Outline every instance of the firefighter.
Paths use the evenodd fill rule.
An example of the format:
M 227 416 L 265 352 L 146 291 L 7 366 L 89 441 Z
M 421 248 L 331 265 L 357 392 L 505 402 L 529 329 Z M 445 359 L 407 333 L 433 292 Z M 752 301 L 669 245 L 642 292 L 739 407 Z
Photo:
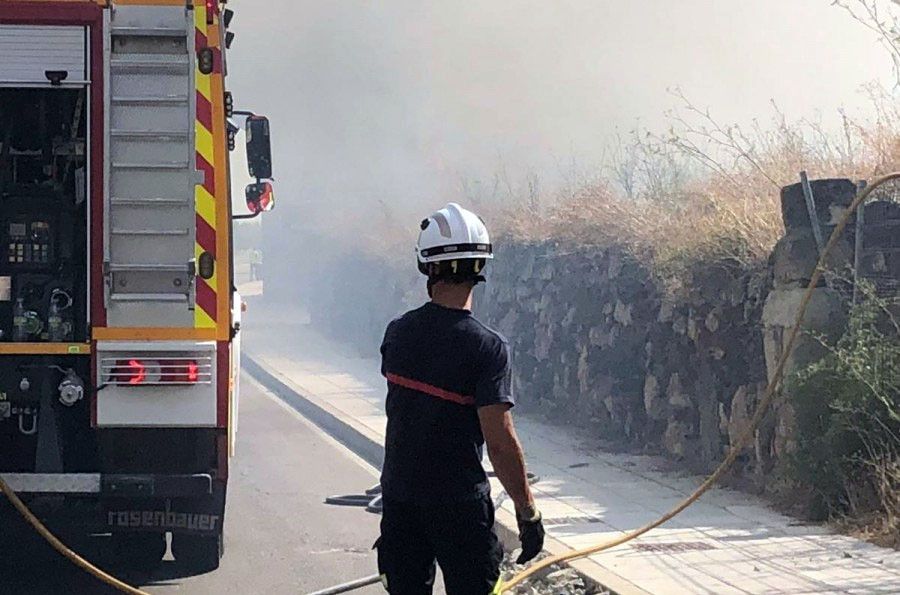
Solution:
M 390 595 L 421 595 L 431 593 L 437 564 L 441 566 L 447 595 L 487 595 L 499 592 L 502 549 L 493 530 L 494 512 L 487 475 L 482 465 L 482 451 L 485 444 L 496 474 L 515 505 L 522 547 L 519 565 L 533 559 L 543 549 L 544 529 L 527 480 L 524 457 L 509 411 L 513 405 L 509 348 L 505 338 L 478 321 L 471 312 L 474 286 L 484 280 L 483 269 L 494 254 L 485 224 L 477 215 L 452 203 L 422 221 L 417 248 L 418 268 L 426 277 L 430 301 L 388 324 L 382 347 L 382 371 L 388 382 L 385 458 L 381 480 L 383 492 L 383 514 L 377 547 L 379 571 Z

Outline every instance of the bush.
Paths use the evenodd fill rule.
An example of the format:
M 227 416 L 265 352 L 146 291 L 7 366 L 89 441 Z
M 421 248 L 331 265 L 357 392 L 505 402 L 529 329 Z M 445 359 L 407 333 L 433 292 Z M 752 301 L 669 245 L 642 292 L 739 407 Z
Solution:
M 827 353 L 823 358 L 797 373 L 787 387 L 797 412 L 797 447 L 789 461 L 789 472 L 793 480 L 809 492 L 809 513 L 815 517 L 877 517 L 881 533 L 900 535 L 900 326 L 896 318 L 897 305 L 875 295 L 871 288 L 865 288 L 861 302 L 851 307 L 846 331 L 833 345 L 823 340 Z

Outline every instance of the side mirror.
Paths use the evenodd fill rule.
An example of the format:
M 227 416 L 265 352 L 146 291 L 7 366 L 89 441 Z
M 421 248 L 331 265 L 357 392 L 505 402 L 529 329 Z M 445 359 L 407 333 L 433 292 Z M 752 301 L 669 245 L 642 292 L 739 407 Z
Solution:
M 272 178 L 272 163 L 269 124 L 268 118 L 264 116 L 251 115 L 246 118 L 245 128 L 246 140 L 246 149 L 249 175 L 257 180 Z
M 271 183 L 266 181 L 261 181 L 247 186 L 245 192 L 246 203 L 249 210 L 253 216 L 273 209 L 275 204 L 273 187 Z

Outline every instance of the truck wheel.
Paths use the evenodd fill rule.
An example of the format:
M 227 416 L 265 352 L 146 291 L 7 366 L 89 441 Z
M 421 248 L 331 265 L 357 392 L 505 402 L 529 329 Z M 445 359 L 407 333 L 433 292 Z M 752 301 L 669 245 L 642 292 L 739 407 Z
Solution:
M 166 541 L 164 533 L 118 533 L 113 535 L 113 544 L 116 560 L 127 567 L 135 569 L 152 569 L 160 564 L 166 552 Z
M 212 571 L 218 568 L 221 558 L 224 554 L 224 540 L 222 534 L 211 536 L 203 536 L 179 534 L 173 534 L 172 543 L 172 553 L 178 563 L 193 571 L 202 572 Z

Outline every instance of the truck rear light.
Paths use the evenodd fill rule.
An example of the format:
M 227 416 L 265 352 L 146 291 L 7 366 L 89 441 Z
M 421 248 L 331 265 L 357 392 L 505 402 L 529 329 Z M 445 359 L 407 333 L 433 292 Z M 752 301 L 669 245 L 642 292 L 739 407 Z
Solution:
M 106 384 L 125 386 L 193 385 L 198 384 L 211 384 L 213 374 L 211 357 L 175 357 L 155 358 L 135 357 L 133 358 L 104 358 L 101 363 L 101 370 Z
M 135 385 L 142 384 L 146 379 L 146 366 L 139 360 L 132 359 L 128 361 L 126 374 L 128 375 L 128 384 Z
M 188 364 L 188 381 L 192 383 L 196 383 L 199 378 L 199 368 L 198 364 L 194 361 L 190 361 Z
M 162 380 L 170 383 L 193 384 L 197 383 L 200 377 L 199 368 L 199 364 L 193 360 L 182 360 L 178 361 L 166 360 L 160 361 L 163 372 Z

